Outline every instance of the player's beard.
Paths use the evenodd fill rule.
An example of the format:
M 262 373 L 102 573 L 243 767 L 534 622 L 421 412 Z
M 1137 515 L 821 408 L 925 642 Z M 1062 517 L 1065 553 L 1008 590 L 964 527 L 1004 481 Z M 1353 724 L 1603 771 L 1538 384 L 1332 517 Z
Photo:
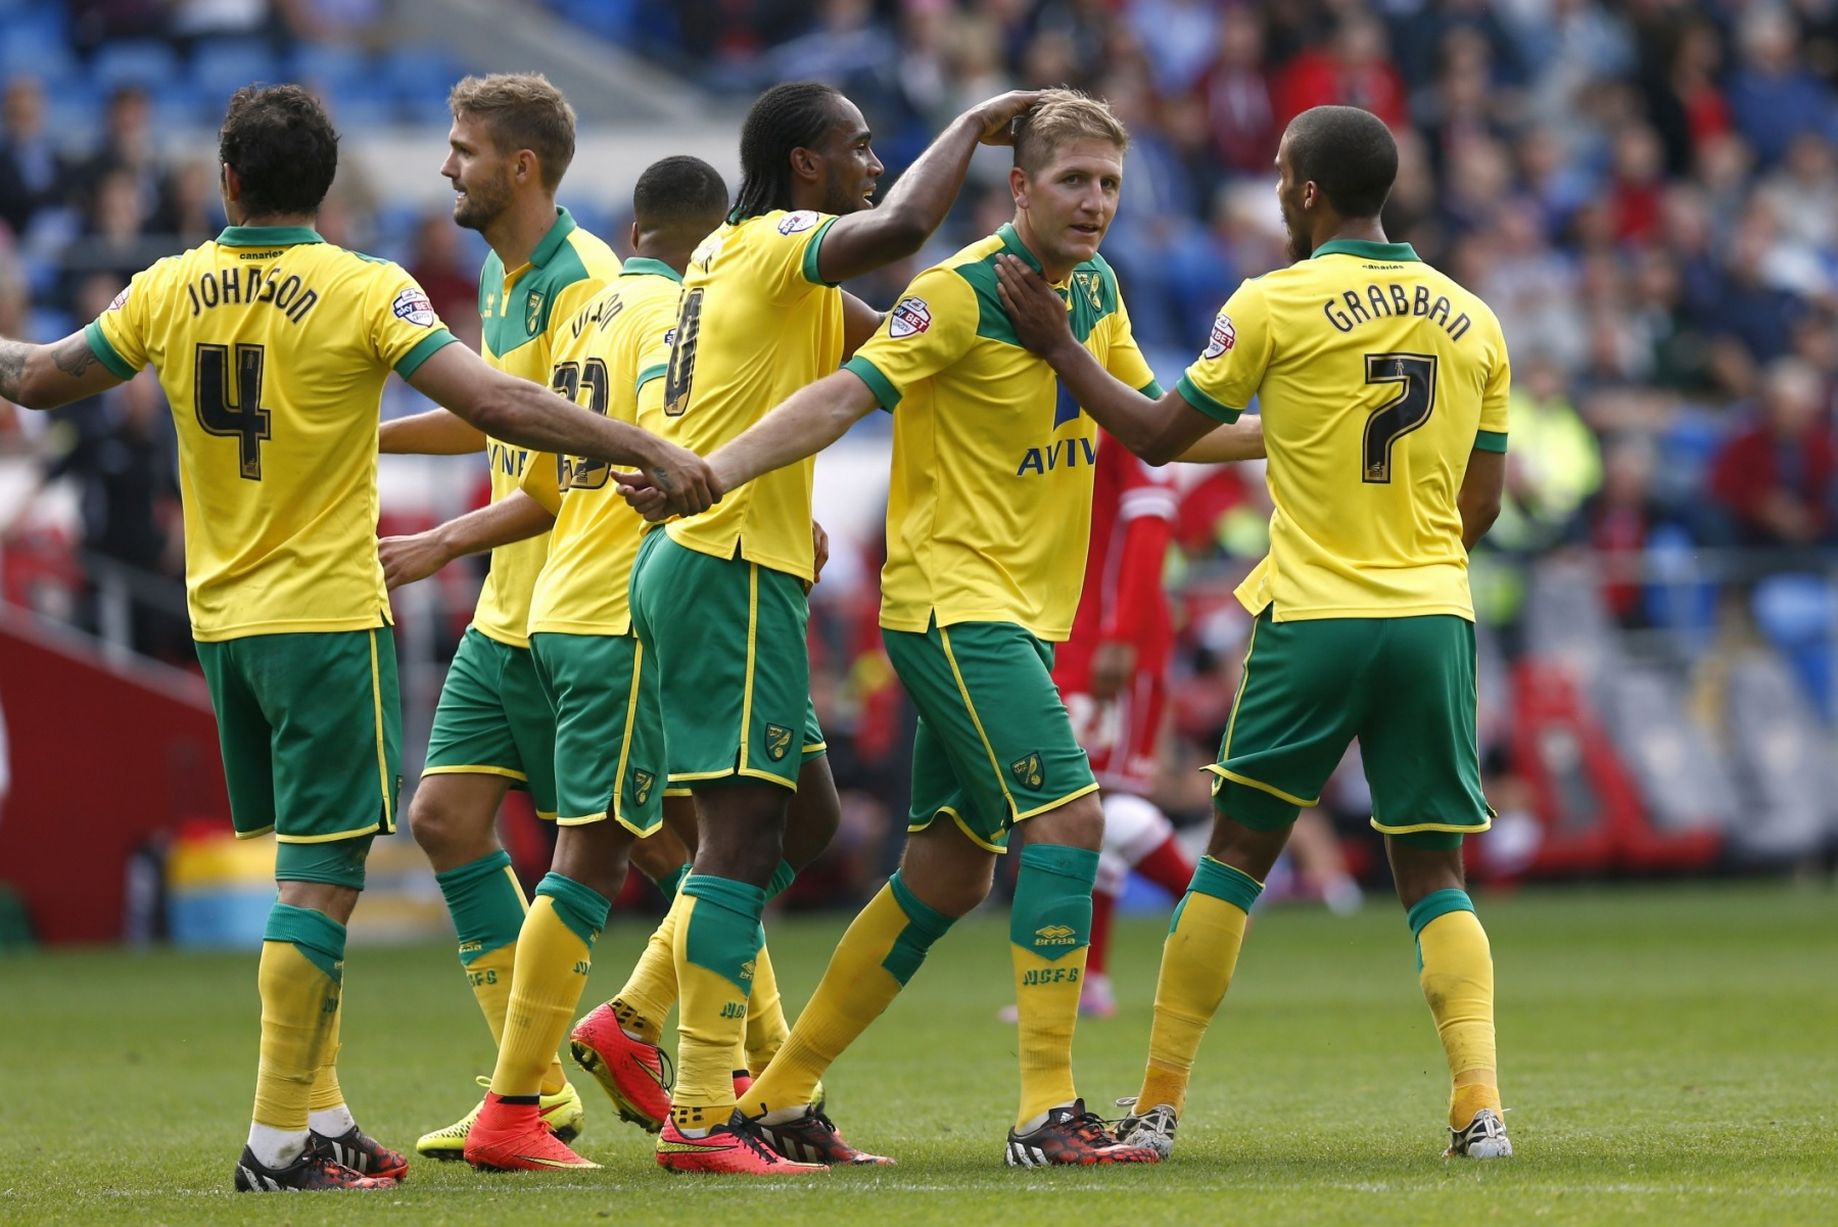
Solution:
M 874 204 L 861 193 L 862 180 L 845 181 L 845 176 L 832 174 L 827 186 L 824 212 L 840 216 L 873 208 Z
M 492 180 L 473 186 L 467 186 L 465 194 L 456 198 L 453 214 L 454 222 L 461 227 L 476 231 L 485 231 L 504 211 L 510 202 L 511 188 L 502 180 Z
M 1300 223 L 1299 210 L 1293 209 L 1290 201 L 1279 197 L 1280 209 L 1287 242 L 1287 250 L 1292 262 L 1298 262 L 1311 258 L 1313 251 L 1312 242 L 1307 238 Z

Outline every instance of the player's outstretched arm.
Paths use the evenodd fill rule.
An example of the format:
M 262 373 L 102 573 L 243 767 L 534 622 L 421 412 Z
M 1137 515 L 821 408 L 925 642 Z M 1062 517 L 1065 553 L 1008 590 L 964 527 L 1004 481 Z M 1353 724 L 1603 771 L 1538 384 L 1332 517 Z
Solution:
M 708 457 L 713 479 L 721 491 L 732 491 L 759 476 L 816 454 L 840 438 L 848 428 L 876 406 L 875 395 L 855 373 L 844 369 L 806 386 L 764 415 L 758 422 Z M 646 482 L 621 482 L 621 493 L 637 511 L 653 522 L 667 518 L 672 509 Z
M 475 510 L 422 533 L 380 538 L 377 548 L 387 587 L 393 589 L 423 579 L 460 557 L 485 552 L 548 532 L 557 517 L 520 489 L 490 505 Z
M 93 351 L 81 330 L 53 344 L 36 344 L 0 337 L 0 398 L 29 409 L 46 410 L 105 391 L 124 382 Z
M 494 438 L 552 453 L 573 455 L 640 469 L 674 514 L 699 514 L 719 499 L 723 489 L 715 484 L 708 464 L 701 458 L 638 427 L 589 412 L 547 388 L 494 370 L 464 345 L 448 343 L 417 367 L 409 383 Z
M 878 269 L 917 252 L 944 219 L 962 187 L 972 155 L 979 144 L 1011 145 L 1013 122 L 1038 102 L 1038 91 L 1014 91 L 986 101 L 960 115 L 899 178 L 879 207 L 841 216 L 823 236 L 818 253 L 818 269 L 823 281 L 834 284 Z
M 1178 391 L 1167 392 L 1157 401 L 1113 378 L 1071 333 L 1065 304 L 1041 276 L 1016 258 L 1005 254 L 997 258 L 998 291 L 1022 345 L 1046 359 L 1080 406 L 1121 443 L 1151 465 L 1159 466 L 1181 457 L 1220 423 L 1189 403 Z
M 448 409 L 436 409 L 431 411 L 383 422 L 379 432 L 379 451 L 384 454 L 446 455 L 470 454 L 486 450 L 486 434 Z
M 1471 453 L 1468 466 L 1458 497 L 1458 506 L 1462 521 L 1462 535 L 1464 547 L 1471 551 L 1485 535 L 1500 513 L 1505 476 L 1506 457 L 1504 453 L 1475 448 Z
M 1261 418 L 1256 415 L 1245 415 L 1236 422 L 1217 426 L 1177 457 L 1178 461 L 1193 463 L 1230 463 L 1266 458 Z

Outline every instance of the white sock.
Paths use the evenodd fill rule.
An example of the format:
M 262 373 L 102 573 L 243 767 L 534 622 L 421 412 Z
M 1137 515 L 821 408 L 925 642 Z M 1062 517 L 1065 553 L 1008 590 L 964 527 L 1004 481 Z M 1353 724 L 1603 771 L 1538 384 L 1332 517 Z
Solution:
M 306 1148 L 308 1138 L 306 1130 L 288 1130 L 252 1122 L 248 1139 L 248 1146 L 258 1162 L 271 1170 L 285 1167 L 295 1161 Z
M 778 1125 L 791 1123 L 805 1116 L 809 1110 L 808 1106 L 798 1106 L 800 1107 L 770 1110 L 766 1112 L 759 1118 L 762 1123 L 768 1125 Z
M 1070 1103 L 1060 1105 L 1031 1119 L 1015 1130 L 1016 1134 L 1025 1134 L 1033 1132 L 1046 1124 L 1052 1112 L 1072 1107 Z
M 330 1138 L 340 1137 L 356 1127 L 356 1123 L 347 1106 L 341 1103 L 335 1107 L 310 1111 L 309 1116 L 309 1128 L 313 1131 Z

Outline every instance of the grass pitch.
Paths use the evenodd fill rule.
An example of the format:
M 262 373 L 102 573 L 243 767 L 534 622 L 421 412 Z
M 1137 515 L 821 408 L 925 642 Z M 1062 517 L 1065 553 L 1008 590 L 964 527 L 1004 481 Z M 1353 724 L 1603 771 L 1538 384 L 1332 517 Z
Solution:
M 1010 983 L 1003 919 L 983 916 L 958 925 L 879 1024 L 846 1055 L 829 1080 L 833 1116 L 862 1145 L 898 1156 L 900 1167 L 762 1184 L 668 1176 L 652 1164 L 648 1137 L 617 1121 L 592 1078 L 577 1077 L 590 1114 L 579 1148 L 607 1170 L 560 1177 L 478 1175 L 462 1164 L 413 1163 L 408 1184 L 391 1193 L 258 1198 L 229 1191 L 252 1091 L 258 1029 L 253 955 L 93 952 L 32 954 L 0 961 L 0 1223 L 529 1223 L 783 1221 L 979 1224 L 1094 1222 L 1239 1223 L 1812 1223 L 1838 1220 L 1838 902 L 1830 892 L 1743 886 L 1543 892 L 1479 901 L 1498 964 L 1500 1046 L 1515 1158 L 1485 1165 L 1441 1160 L 1447 1075 L 1415 979 L 1410 937 L 1393 902 L 1379 901 L 1351 921 L 1279 907 L 1258 916 L 1225 1008 L 1207 1040 L 1174 1162 L 1159 1168 L 1013 1173 L 1000 1166 L 1016 1085 L 1013 1032 L 994 1019 Z M 355 949 L 348 963 L 343 1083 L 365 1128 L 406 1150 L 421 1131 L 450 1123 L 477 1098 L 470 1076 L 491 1069 L 488 1038 L 449 948 Z M 1129 920 L 1119 925 L 1112 967 L 1124 1008 L 1116 1020 L 1081 1022 L 1077 1047 L 1080 1086 L 1094 1103 L 1134 1091 L 1145 1047 L 1162 925 Z M 787 1002 L 806 998 L 845 920 L 779 921 L 769 932 Z M 646 935 L 642 922 L 621 921 L 601 939 L 589 995 L 615 991 Z

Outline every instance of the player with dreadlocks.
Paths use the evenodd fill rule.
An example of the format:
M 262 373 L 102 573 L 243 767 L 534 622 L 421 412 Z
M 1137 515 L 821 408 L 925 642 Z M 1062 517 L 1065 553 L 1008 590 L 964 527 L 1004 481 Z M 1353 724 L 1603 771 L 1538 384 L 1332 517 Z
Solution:
M 809 693 L 806 590 L 814 577 L 811 519 L 812 463 L 806 460 L 735 490 L 716 513 L 681 519 L 645 537 L 634 569 L 631 616 L 643 651 L 658 666 L 665 712 L 669 783 L 695 796 L 699 837 L 693 865 L 652 949 L 670 949 L 679 1000 L 679 1061 L 671 1112 L 658 1140 L 658 1163 L 671 1170 L 775 1175 L 824 1170 L 781 1155 L 847 1163 L 883 1161 L 848 1146 L 818 1109 L 761 1135 L 735 1112 L 734 1054 L 741 1049 L 754 981 L 763 971 L 761 909 L 832 834 L 840 810 Z M 754 102 L 741 130 L 742 185 L 729 219 L 694 251 L 684 283 L 660 429 L 668 439 L 703 455 L 728 442 L 795 390 L 833 371 L 878 325 L 877 314 L 835 287 L 915 253 L 944 219 L 979 144 L 1007 144 L 1013 122 L 1036 102 L 1037 94 L 1017 91 L 988 101 L 959 116 L 874 207 L 871 198 L 884 171 L 859 108 L 830 86 L 802 81 L 775 86 Z M 631 1037 L 655 1043 L 654 1018 Z M 798 821 L 787 835 L 787 807 L 795 796 Z

